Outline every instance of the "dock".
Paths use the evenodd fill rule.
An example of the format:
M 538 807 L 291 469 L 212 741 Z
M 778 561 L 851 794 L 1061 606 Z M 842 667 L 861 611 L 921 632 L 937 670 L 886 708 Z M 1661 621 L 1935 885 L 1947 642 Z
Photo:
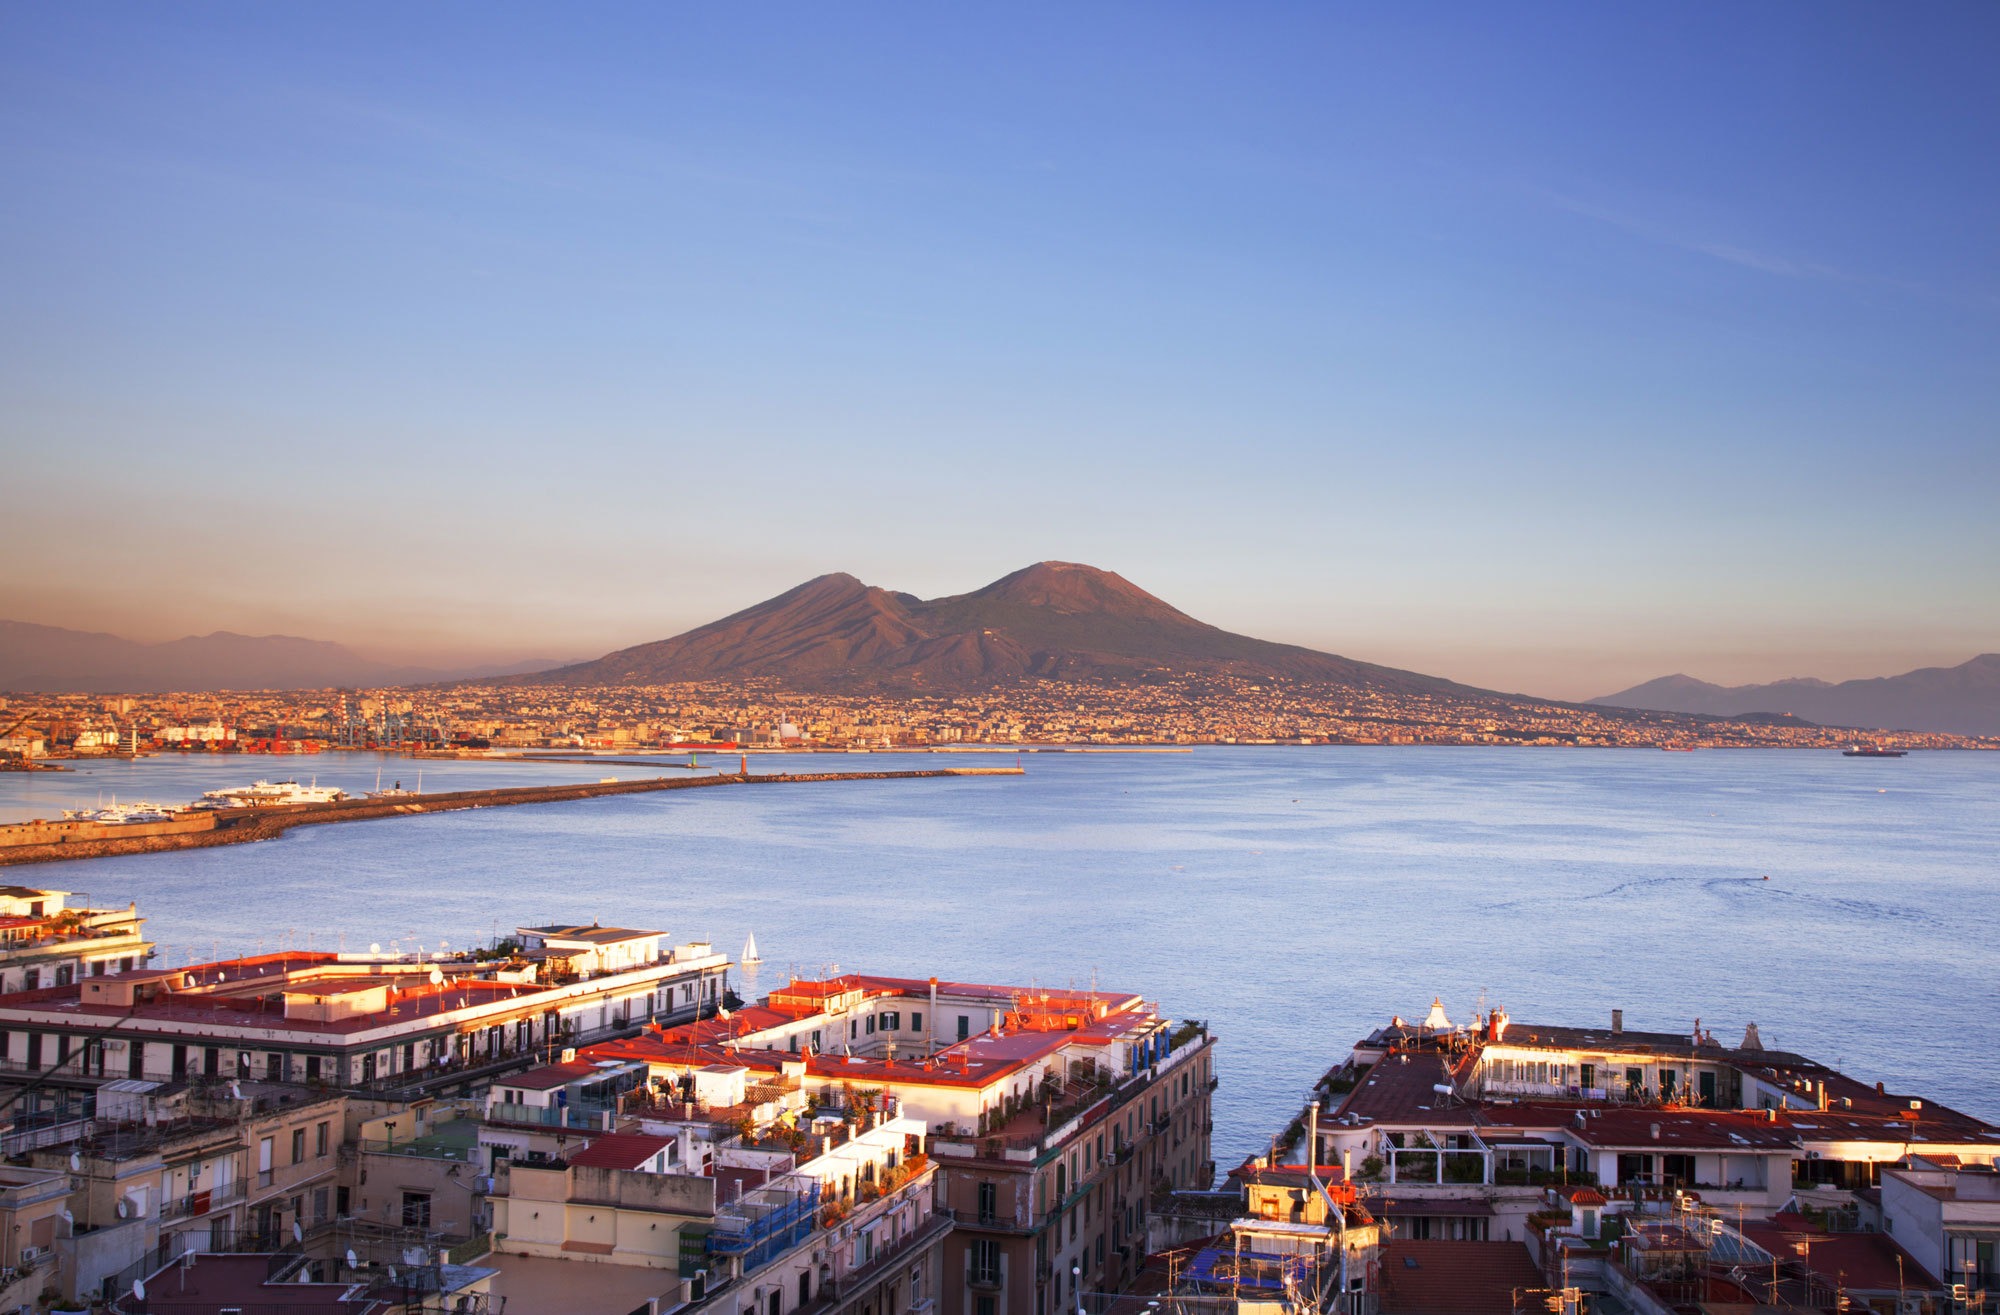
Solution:
M 183 850 L 272 839 L 295 826 L 415 816 L 468 809 L 565 802 L 609 796 L 687 789 L 860 781 L 1023 775 L 1020 766 L 810 773 L 722 773 L 701 777 L 662 778 L 459 791 L 383 799 L 349 799 L 334 803 L 228 809 L 185 815 L 170 822 L 126 826 L 84 822 L 29 822 L 0 827 L 0 866 Z

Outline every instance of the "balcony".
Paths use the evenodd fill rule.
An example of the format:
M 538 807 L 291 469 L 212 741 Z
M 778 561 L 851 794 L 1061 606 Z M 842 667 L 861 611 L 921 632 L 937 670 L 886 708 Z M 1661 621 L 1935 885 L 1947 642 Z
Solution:
M 160 1217 L 162 1221 L 203 1216 L 225 1208 L 242 1199 L 247 1192 L 244 1180 L 237 1179 L 206 1191 L 196 1191 L 162 1202 Z
M 1020 1219 L 996 1213 L 981 1213 L 973 1211 L 948 1209 L 940 1207 L 934 1212 L 937 1216 L 949 1219 L 959 1227 L 986 1233 L 1006 1233 L 1023 1236 L 1031 1235 L 1036 1227 Z

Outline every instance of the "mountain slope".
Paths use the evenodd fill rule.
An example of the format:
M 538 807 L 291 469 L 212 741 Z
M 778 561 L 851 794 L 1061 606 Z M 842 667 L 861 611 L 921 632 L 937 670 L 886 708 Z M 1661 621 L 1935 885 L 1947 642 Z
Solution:
M 1073 563 L 1043 562 L 966 594 L 927 601 L 869 586 L 849 575 L 825 575 L 736 614 L 676 636 L 533 677 L 538 682 L 597 685 L 766 677 L 804 688 L 883 685 L 951 692 L 1040 677 L 1123 683 L 1186 674 L 1331 681 L 1396 691 L 1470 691 L 1451 682 L 1225 632 L 1188 616 L 1112 572 Z
M 1663 677 L 1589 702 L 1596 705 L 1729 717 L 1749 713 L 1789 713 L 1823 725 L 1887 728 L 1978 735 L 2000 735 L 2000 654 L 1984 654 L 1952 668 L 1922 668 L 1896 676 L 1853 680 L 1836 684 L 1812 678 L 1796 678 L 1760 685 L 1725 687 L 1682 675 Z

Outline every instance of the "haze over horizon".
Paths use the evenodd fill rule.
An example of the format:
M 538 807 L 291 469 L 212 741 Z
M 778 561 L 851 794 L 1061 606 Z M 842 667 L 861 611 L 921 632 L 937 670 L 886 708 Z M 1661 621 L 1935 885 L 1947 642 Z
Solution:
M 688 630 L 833 570 L 927 598 L 966 592 L 1038 559 L 1091 562 L 1223 629 L 1494 688 L 1582 700 L 1678 671 L 1722 684 L 1889 675 L 1999 650 L 2000 231 L 1998 9 L 1963 3 L 1914 12 L 1803 3 L 1744 9 L 1361 12 L 1117 8 L 977 14 L 916 9 L 557 13 L 470 7 L 12 9 L 0 60 L 0 164 L 14 184 L 0 222 L 0 445 L 11 498 L 0 617 L 158 641 L 221 629 L 328 639 L 413 666 L 592 656 Z

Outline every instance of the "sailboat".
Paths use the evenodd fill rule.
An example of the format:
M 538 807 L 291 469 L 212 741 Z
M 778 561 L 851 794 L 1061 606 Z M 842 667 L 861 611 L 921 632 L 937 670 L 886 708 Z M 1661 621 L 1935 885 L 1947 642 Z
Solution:
M 747 937 L 740 961 L 745 966 L 761 963 L 753 933 Z

